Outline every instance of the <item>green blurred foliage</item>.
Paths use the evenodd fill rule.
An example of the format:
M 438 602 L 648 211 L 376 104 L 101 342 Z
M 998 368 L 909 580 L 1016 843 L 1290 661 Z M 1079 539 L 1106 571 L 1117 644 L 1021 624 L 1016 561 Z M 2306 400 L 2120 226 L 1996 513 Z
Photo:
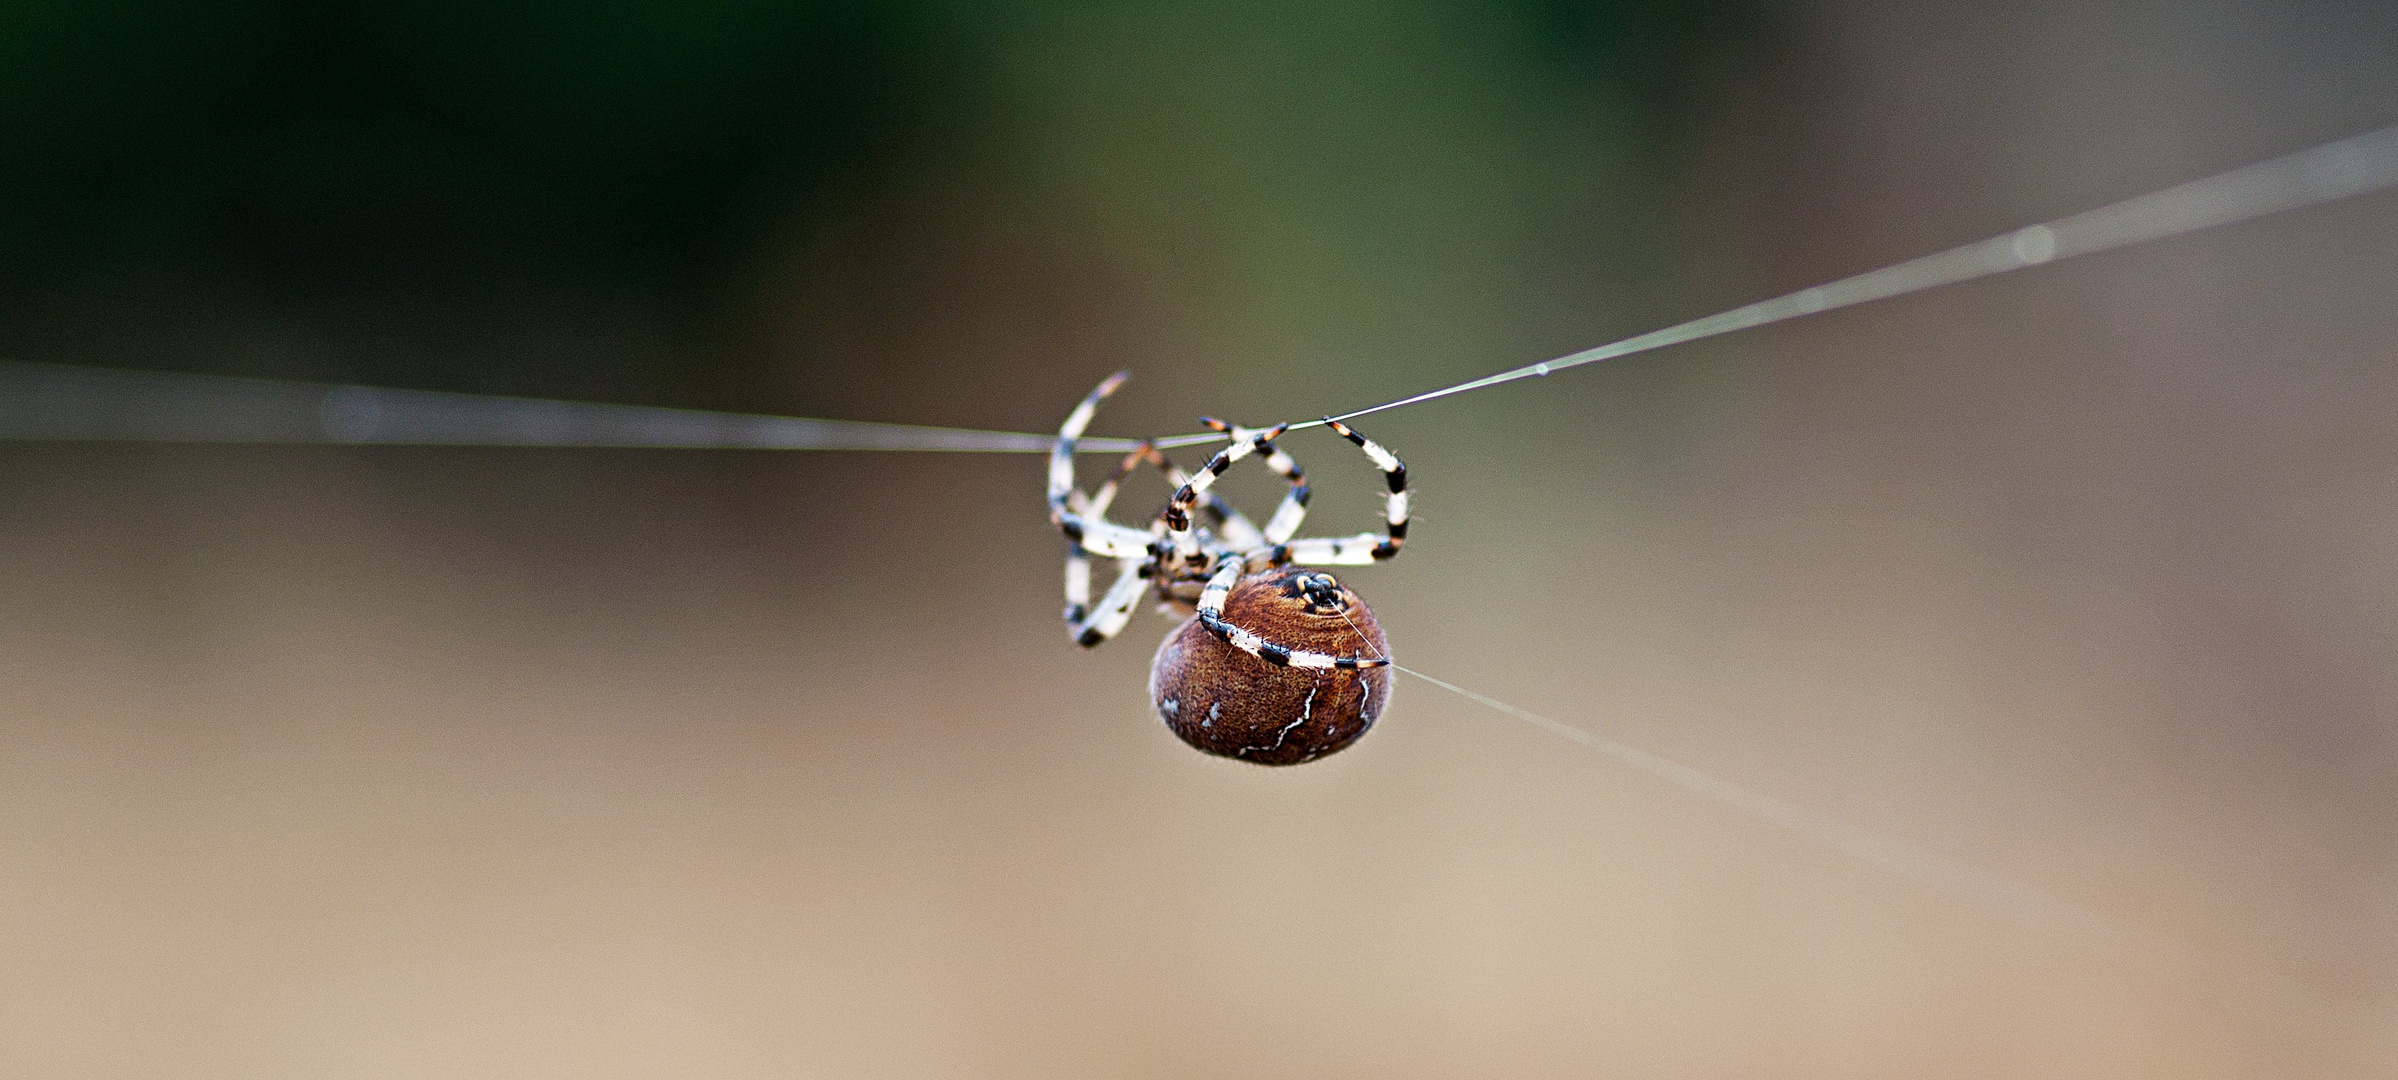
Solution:
M 1355 353 L 1453 354 L 1523 314 L 1493 297 L 1527 295 L 1589 248 L 1637 240 L 1641 191 L 1704 53 L 1756 21 L 1738 2 L 1319 5 L 814 4 L 753 0 L 337 3 L 18 0 L 0 11 L 0 301 L 20 311 L 1 326 L 55 359 L 224 367 L 205 347 L 175 358 L 80 331 L 130 312 L 241 306 L 338 325 L 359 311 L 425 306 L 504 322 L 519 307 L 628 308 L 653 313 L 694 351 L 682 368 L 740 367 L 702 332 L 759 263 L 825 204 L 910 182 L 1038 207 L 1135 272 L 1156 272 L 1207 320 L 1244 327 L 1229 352 L 1283 355 L 1309 340 L 1345 341 Z M 406 346 L 316 363 L 355 377 L 456 381 L 459 365 Z M 596 352 L 578 370 L 653 362 Z
M 749 2 L 613 3 L 185 4 L 22 4 L 10 11 L 0 57 L 0 127 L 12 277 L 37 276 L 87 258 L 168 259 L 303 290 L 366 287 L 475 290 L 493 272 L 595 272 L 662 289 L 683 286 L 757 231 L 757 218 L 779 195 L 855 169 L 905 119 L 900 58 L 913 39 L 888 8 Z

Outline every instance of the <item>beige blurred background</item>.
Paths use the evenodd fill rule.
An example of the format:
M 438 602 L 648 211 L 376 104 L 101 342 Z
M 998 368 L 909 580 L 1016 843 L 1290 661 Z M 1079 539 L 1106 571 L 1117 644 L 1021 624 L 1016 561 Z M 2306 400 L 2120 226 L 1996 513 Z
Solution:
M 2385 194 L 1379 415 L 1364 428 L 1408 460 L 1421 512 L 1404 559 L 1351 572 L 1405 663 L 2029 887 L 2172 944 L 2163 951 L 2017 919 L 1850 857 L 1415 681 L 1357 747 L 1309 767 L 1267 771 L 1187 751 L 1144 708 L 1157 616 L 1086 654 L 1059 627 L 1058 558 L 1032 457 L 364 448 L 0 446 L 0 1075 L 27 1077 L 2358 1077 L 2398 1075 L 2398 201 Z M 471 244 L 385 277 L 339 219 L 220 275 L 213 232 L 78 224 L 13 244 L 9 357 L 316 377 L 1025 430 L 1047 430 L 1106 371 L 1135 369 L 1099 432 L 1182 433 L 1197 415 L 1306 419 L 1509 367 L 2398 120 L 2398 20 L 2376 5 L 2185 5 L 1678 7 L 1589 19 L 1570 7 L 913 9 L 890 45 L 909 118 L 758 183 L 728 246 L 566 266 L 672 265 L 652 277 L 569 274 L 532 259 L 446 293 Z M 1319 432 L 1289 441 L 1316 478 L 1321 531 L 1363 528 L 1379 484 L 1355 452 Z

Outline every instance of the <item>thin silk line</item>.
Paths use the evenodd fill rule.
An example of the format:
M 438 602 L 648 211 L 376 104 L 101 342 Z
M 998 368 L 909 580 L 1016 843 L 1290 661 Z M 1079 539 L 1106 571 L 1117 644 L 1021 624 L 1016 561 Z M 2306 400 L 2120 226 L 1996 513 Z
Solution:
M 1575 353 L 1331 417 L 1292 423 L 1291 430 L 1315 427 L 1584 365 L 2080 256 L 2102 252 L 2379 191 L 2398 184 L 2398 126 L 2389 126 L 1978 241 Z M 1158 440 L 1160 448 L 1212 441 L 1222 436 L 1197 434 Z
M 1344 608 L 1340 613 L 1345 621 L 1357 635 L 1363 648 L 1372 655 L 1372 659 L 1388 660 L 1388 654 L 1374 647 L 1371 641 L 1363 632 Z
M 690 449 L 865 450 L 1050 453 L 1055 435 L 854 421 L 816 419 L 206 375 L 0 361 L 0 440 L 134 441 L 194 443 L 686 448 Z M 1139 445 L 1132 439 L 1090 438 L 1077 445 L 1081 452 L 1126 453 Z
M 2209 995 L 2234 1004 L 2269 1004 L 2287 1013 L 2321 1015 L 2337 1006 L 2317 993 L 2284 980 L 2204 962 L 2178 941 L 1964 862 L 1931 853 L 1713 775 L 1671 759 L 1528 710 L 1395 663 L 1393 669 L 1605 755 L 1625 765 L 1794 832 L 1869 865 L 1968 902 L 2022 926 L 2052 932 L 2137 958 L 2147 968 L 2182 978 Z
M 0 440 L 123 441 L 797 449 L 861 449 L 1046 453 L 1053 435 L 755 415 L 210 376 L 0 363 Z M 2391 126 L 1583 351 L 1330 417 L 1291 424 L 1299 430 L 1714 336 L 2379 191 L 2398 183 L 2398 126 Z M 1205 432 L 1154 440 L 1160 449 L 1223 441 L 1225 433 Z M 1077 449 L 1099 453 L 1128 453 L 1134 440 L 1090 438 Z

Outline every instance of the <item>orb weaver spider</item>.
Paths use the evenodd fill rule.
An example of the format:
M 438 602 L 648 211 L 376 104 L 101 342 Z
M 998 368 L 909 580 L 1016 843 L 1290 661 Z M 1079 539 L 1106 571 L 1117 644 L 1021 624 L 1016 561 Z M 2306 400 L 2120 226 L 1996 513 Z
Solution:
M 1408 533 L 1406 467 L 1394 454 L 1329 416 L 1323 422 L 1358 447 L 1386 477 L 1386 529 L 1343 537 L 1292 538 L 1304 520 L 1310 491 L 1300 465 L 1274 442 L 1290 425 L 1251 429 L 1204 417 L 1201 422 L 1231 439 L 1195 474 L 1185 474 L 1150 442 L 1143 442 L 1088 496 L 1075 487 L 1074 448 L 1101 404 L 1129 374 L 1121 371 L 1101 383 L 1067 416 L 1051 455 L 1047 493 L 1051 519 L 1067 539 L 1065 620 L 1076 643 L 1092 648 L 1121 632 L 1144 591 L 1154 591 L 1162 609 L 1191 614 L 1160 646 L 1150 680 L 1151 703 L 1175 734 L 1203 751 L 1268 764 L 1305 762 L 1347 746 L 1373 724 L 1389 698 L 1391 663 L 1382 630 L 1363 601 L 1330 574 L 1306 566 L 1371 564 L 1396 556 Z M 1282 501 L 1262 529 L 1215 493 L 1212 486 L 1235 462 L 1257 455 L 1290 485 Z M 1145 465 L 1158 468 L 1177 490 L 1145 529 L 1115 523 L 1106 517 L 1125 477 Z M 1092 557 L 1115 559 L 1119 575 L 1096 605 L 1090 601 Z M 1205 512 L 1213 525 L 1195 524 L 1193 511 Z

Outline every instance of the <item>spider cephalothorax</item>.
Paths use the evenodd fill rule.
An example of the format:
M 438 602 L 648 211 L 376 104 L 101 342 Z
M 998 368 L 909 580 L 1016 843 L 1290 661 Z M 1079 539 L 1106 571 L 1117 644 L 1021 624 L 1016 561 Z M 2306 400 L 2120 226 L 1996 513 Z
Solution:
M 1186 475 L 1147 442 L 1127 456 L 1098 491 L 1086 496 L 1074 486 L 1074 447 L 1100 404 L 1127 377 L 1120 373 L 1101 383 L 1062 425 L 1051 462 L 1047 495 L 1052 519 L 1068 539 L 1065 617 L 1076 642 L 1092 647 L 1120 632 L 1144 591 L 1153 591 L 1164 608 L 1192 614 L 1160 647 L 1151 677 L 1152 704 L 1175 733 L 1202 751 L 1269 764 L 1304 762 L 1345 747 L 1370 727 L 1388 698 L 1390 662 L 1380 628 L 1362 601 L 1328 573 L 1299 569 L 1310 565 L 1361 565 L 1388 559 L 1398 552 L 1407 532 L 1406 471 L 1397 457 L 1337 420 L 1323 421 L 1362 450 L 1385 475 L 1389 490 L 1385 532 L 1293 540 L 1304 517 L 1310 491 L 1298 463 L 1273 442 L 1289 425 L 1255 429 L 1202 419 L 1232 440 L 1196 474 Z M 1211 491 L 1215 482 L 1235 461 L 1257 454 L 1291 485 L 1284 500 L 1262 529 Z M 1105 517 L 1124 477 L 1146 463 L 1161 469 L 1177 491 L 1144 530 L 1116 524 Z M 1115 558 L 1120 575 L 1094 607 L 1090 597 L 1090 557 Z M 1213 528 L 1193 523 L 1193 510 L 1205 511 Z

